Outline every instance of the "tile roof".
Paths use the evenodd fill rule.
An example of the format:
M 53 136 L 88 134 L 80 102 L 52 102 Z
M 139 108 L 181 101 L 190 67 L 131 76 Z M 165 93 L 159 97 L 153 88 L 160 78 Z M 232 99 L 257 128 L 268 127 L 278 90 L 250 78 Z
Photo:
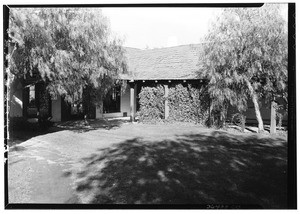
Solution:
M 191 79 L 198 79 L 196 72 L 200 69 L 197 65 L 199 61 L 199 55 L 201 48 L 201 44 L 194 44 L 190 45 L 184 45 L 173 47 L 152 49 L 144 50 L 133 48 L 125 48 L 128 67 L 128 74 L 122 74 L 120 79 L 135 80 L 160 80 Z

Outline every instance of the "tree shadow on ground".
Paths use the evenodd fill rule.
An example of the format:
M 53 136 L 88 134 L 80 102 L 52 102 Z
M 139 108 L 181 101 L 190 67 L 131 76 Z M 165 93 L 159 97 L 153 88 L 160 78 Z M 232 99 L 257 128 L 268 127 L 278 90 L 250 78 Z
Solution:
M 146 141 L 140 138 L 136 138 L 117 144 L 110 148 L 100 150 L 95 154 L 82 160 L 84 164 L 83 170 L 76 174 L 77 185 L 76 190 L 85 203 L 108 204 L 225 204 L 259 205 L 263 208 L 287 208 L 287 143 L 283 139 L 262 137 L 258 135 L 247 135 L 249 136 L 234 135 L 219 131 L 214 132 L 195 135 L 187 135 L 177 136 L 176 140 L 165 140 L 154 142 Z
M 9 138 L 7 142 L 8 145 L 10 146 L 14 146 L 19 144 L 27 140 L 37 136 L 52 133 L 57 132 L 63 130 L 63 129 L 56 127 L 50 127 L 48 128 L 43 130 L 39 129 L 28 129 L 24 128 L 23 130 L 18 129 L 18 130 L 11 129 L 9 132 Z
M 65 130 L 69 130 L 80 133 L 85 132 L 91 131 L 99 129 L 104 129 L 108 130 L 116 128 L 119 128 L 123 123 L 127 123 L 129 121 L 118 119 L 107 120 L 103 119 L 90 119 L 86 120 L 80 120 L 72 121 L 60 122 L 55 126 Z
M 67 130 L 73 131 L 77 133 L 81 133 L 99 129 L 104 129 L 108 130 L 118 128 L 124 123 L 129 121 L 115 119 L 111 120 L 88 119 L 87 121 L 83 120 L 73 120 L 62 122 L 60 122 L 46 128 L 40 128 L 38 123 L 32 123 L 24 127 L 19 127 L 15 129 L 14 127 L 10 127 L 8 145 L 11 147 L 19 144 L 27 140 L 37 136 L 42 135 L 48 134 L 60 131 Z

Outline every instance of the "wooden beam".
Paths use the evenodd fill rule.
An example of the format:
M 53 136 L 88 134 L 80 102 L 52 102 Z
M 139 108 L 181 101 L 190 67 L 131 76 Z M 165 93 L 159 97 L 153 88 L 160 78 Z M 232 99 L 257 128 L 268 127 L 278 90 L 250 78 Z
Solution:
M 169 116 L 169 107 L 167 97 L 168 99 L 168 93 L 169 89 L 168 88 L 168 84 L 164 84 L 164 93 L 165 91 L 164 96 L 166 98 L 165 101 L 164 105 L 165 103 L 165 118 L 166 120 Z

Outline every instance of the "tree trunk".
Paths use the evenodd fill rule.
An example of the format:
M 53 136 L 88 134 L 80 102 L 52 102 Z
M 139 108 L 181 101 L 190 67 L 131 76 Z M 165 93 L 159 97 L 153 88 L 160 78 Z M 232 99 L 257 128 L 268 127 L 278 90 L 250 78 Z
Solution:
M 263 122 L 260 111 L 259 107 L 258 100 L 257 96 L 251 84 L 248 80 L 246 80 L 247 86 L 250 92 L 251 97 L 254 105 L 255 110 L 256 118 L 258 122 L 258 133 L 263 132 L 264 128 L 263 127 Z
M 104 118 L 103 109 L 103 100 L 101 100 L 99 104 L 99 110 L 102 120 Z
M 241 130 L 244 134 L 245 131 L 245 128 L 246 116 L 245 117 L 242 113 L 241 116 L 241 122 L 240 120 L 241 126 Z
M 271 117 L 270 128 L 270 132 L 271 134 L 275 134 L 276 132 L 276 103 L 273 101 L 272 100 L 271 107 Z

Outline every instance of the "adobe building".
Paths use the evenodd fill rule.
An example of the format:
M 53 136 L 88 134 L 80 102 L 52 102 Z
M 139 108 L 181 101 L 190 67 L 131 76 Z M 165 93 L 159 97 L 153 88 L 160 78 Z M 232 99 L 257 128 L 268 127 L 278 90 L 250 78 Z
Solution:
M 123 93 L 119 87 L 114 88 L 109 96 L 104 101 L 102 110 L 98 107 L 93 108 L 93 118 L 128 117 L 134 119 L 139 108 L 139 100 L 138 96 L 143 86 L 155 86 L 159 84 L 164 86 L 165 94 L 167 96 L 169 87 L 179 84 L 186 86 L 190 84 L 194 86 L 200 87 L 205 84 L 205 80 L 199 79 L 198 75 L 199 71 L 199 55 L 201 48 L 201 44 L 195 44 L 191 45 L 184 45 L 173 47 L 161 48 L 144 50 L 133 48 L 125 48 L 128 67 L 128 73 L 120 75 L 121 80 L 127 81 L 127 87 Z M 41 82 L 34 84 L 37 75 L 28 76 L 22 81 L 16 82 L 12 87 L 14 93 L 11 99 L 11 106 L 9 111 L 10 117 L 18 117 L 35 118 L 38 114 L 50 117 L 53 122 L 65 121 L 74 118 L 74 113 L 72 109 L 72 105 L 65 102 L 61 96 L 51 97 L 45 92 L 45 83 Z M 246 115 L 247 122 L 256 123 L 256 119 L 253 105 L 250 101 Z M 271 112 L 269 107 L 262 105 L 260 110 L 265 123 L 269 125 Z M 165 118 L 168 118 L 168 105 L 165 101 Z M 283 121 L 286 123 L 287 116 L 285 116 Z M 229 115 L 235 113 L 229 111 Z

